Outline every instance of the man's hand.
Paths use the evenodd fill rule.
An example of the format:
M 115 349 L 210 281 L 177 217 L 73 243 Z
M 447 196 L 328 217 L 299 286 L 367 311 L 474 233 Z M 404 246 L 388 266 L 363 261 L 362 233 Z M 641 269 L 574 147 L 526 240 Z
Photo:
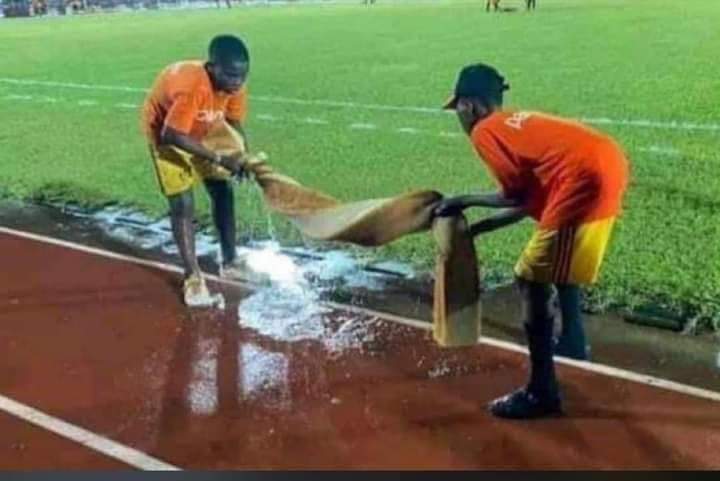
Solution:
M 451 217 L 460 215 L 464 209 L 468 207 L 463 196 L 457 196 L 459 197 L 454 197 L 443 199 L 435 209 L 434 212 L 434 216 L 447 217 Z
M 243 155 L 239 153 L 235 154 L 229 155 L 217 155 L 216 159 L 216 163 L 222 167 L 230 171 L 233 176 L 240 178 L 244 177 L 245 173 L 245 159 Z

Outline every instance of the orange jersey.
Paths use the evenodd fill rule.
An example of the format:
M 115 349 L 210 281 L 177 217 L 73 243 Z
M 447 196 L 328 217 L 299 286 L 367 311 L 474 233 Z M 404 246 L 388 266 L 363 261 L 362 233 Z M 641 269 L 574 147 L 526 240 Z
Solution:
M 153 144 L 158 144 L 163 127 L 168 126 L 197 140 L 202 140 L 211 124 L 219 120 L 244 121 L 247 113 L 247 91 L 244 87 L 234 94 L 213 91 L 211 81 L 202 61 L 182 61 L 169 66 L 160 73 L 145 100 L 142 113 L 142 125 L 144 133 Z
M 619 213 L 628 175 L 628 163 L 620 147 L 608 136 L 577 122 L 535 112 L 503 112 L 499 111 L 478 122 L 471 133 L 472 144 L 485 162 L 506 196 L 521 200 L 530 215 L 538 221 L 541 227 L 548 229 L 611 217 Z

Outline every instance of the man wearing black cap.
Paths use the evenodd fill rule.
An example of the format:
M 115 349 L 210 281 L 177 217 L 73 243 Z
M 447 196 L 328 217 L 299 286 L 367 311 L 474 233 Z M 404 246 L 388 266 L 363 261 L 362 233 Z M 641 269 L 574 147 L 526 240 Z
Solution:
M 524 299 L 525 327 L 530 356 L 530 377 L 527 386 L 492 402 L 489 409 L 495 416 L 507 418 L 533 418 L 560 414 L 562 410 L 552 357 L 554 353 L 581 360 L 588 357 L 581 315 L 580 286 L 595 283 L 615 219 L 619 212 L 627 181 L 628 165 L 622 150 L 610 137 L 577 122 L 535 112 L 502 111 L 503 93 L 510 88 L 496 69 L 487 65 L 478 64 L 465 67 L 460 73 L 453 96 L 444 108 L 455 110 L 463 130 L 468 134 L 477 152 L 499 184 L 500 192 L 446 198 L 436 210 L 436 216 L 456 215 L 466 208 L 474 206 L 505 209 L 471 226 L 474 235 L 492 231 L 531 216 L 539 225 L 515 266 L 516 280 Z M 563 331 L 555 344 L 553 340 L 553 285 L 557 291 Z

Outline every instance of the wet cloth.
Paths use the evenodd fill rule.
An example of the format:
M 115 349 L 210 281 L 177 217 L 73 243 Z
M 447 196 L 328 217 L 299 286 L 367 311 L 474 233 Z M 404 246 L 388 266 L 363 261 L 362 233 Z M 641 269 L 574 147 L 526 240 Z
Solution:
M 386 244 L 406 235 L 431 230 L 437 245 L 434 292 L 433 319 L 433 338 L 442 346 L 475 345 L 480 333 L 481 313 L 479 275 L 475 248 L 464 216 L 433 219 L 432 212 L 443 196 L 435 191 L 417 191 L 394 197 L 343 203 L 325 194 L 302 185 L 294 179 L 274 171 L 261 155 L 250 159 L 245 167 L 262 189 L 264 200 L 271 210 L 286 217 L 306 236 L 316 240 L 345 242 L 368 247 Z M 242 139 L 228 124 L 218 123 L 211 128 L 203 142 L 207 148 L 227 154 L 244 150 Z

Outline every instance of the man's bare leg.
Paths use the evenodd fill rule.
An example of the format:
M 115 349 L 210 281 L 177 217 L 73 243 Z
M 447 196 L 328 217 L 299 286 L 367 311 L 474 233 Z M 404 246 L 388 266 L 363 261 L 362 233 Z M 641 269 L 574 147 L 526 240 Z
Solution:
M 193 192 L 190 190 L 168 197 L 170 209 L 170 218 L 173 235 L 176 244 L 178 248 L 183 265 L 185 278 L 195 275 L 201 275 L 201 270 L 196 255 L 195 243 L 194 214 L 194 203 Z

